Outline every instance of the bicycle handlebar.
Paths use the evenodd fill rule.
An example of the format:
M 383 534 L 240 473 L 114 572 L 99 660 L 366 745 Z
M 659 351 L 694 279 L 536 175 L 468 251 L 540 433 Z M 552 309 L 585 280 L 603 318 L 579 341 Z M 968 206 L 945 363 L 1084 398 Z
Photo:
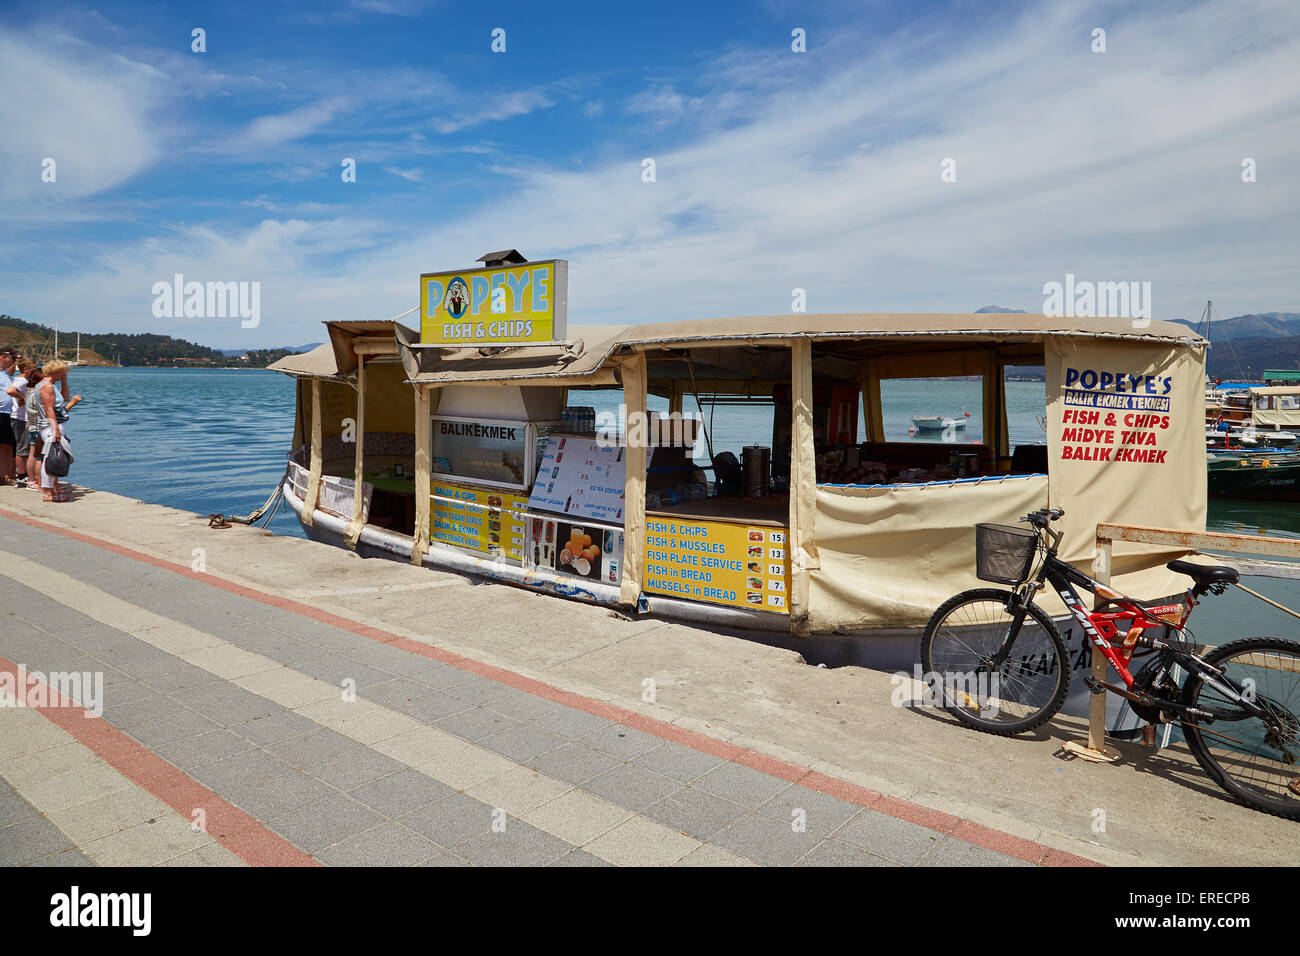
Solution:
M 1040 509 L 1040 510 L 1032 512 L 1019 519 L 1022 522 L 1030 523 L 1037 527 L 1045 529 L 1049 527 L 1050 523 L 1063 517 L 1065 513 L 1063 509 Z

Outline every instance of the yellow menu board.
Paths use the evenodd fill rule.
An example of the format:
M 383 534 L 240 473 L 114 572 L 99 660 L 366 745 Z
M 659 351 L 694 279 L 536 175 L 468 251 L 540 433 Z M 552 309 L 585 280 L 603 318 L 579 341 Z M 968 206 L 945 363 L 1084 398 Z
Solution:
M 493 555 L 500 554 L 515 560 L 523 560 L 525 524 L 522 514 L 526 507 L 527 498 L 500 490 L 490 490 L 434 480 L 432 486 L 430 540 Z
M 786 529 L 719 522 L 646 516 L 645 587 L 646 592 L 787 614 L 790 571 Z

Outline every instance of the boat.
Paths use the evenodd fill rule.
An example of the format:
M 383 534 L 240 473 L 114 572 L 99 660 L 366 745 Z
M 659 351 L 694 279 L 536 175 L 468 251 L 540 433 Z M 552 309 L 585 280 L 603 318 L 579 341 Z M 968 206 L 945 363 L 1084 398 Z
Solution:
M 964 430 L 966 426 L 966 417 L 949 417 L 931 415 L 927 416 L 916 416 L 911 419 L 917 432 L 931 433 L 958 430 Z
M 1206 425 L 1206 439 L 1213 449 L 1240 447 L 1268 449 L 1284 448 L 1296 445 L 1300 438 L 1300 385 L 1267 386 L 1247 384 L 1237 384 L 1228 387 L 1220 386 L 1212 393 L 1218 396 L 1216 405 L 1207 404 L 1211 400 L 1207 392 Z
M 1214 454 L 1207 461 L 1208 493 L 1214 497 L 1287 501 L 1300 501 L 1300 453 L 1282 454 Z
M 354 551 L 648 616 L 796 642 L 816 639 L 820 657 L 911 670 L 922 628 L 936 607 L 956 592 L 975 586 L 975 523 L 1015 524 L 1024 513 L 1048 506 L 1066 510 L 1062 557 L 1092 571 L 1099 521 L 1204 530 L 1206 499 L 1203 423 L 1205 340 L 1184 326 L 1156 321 L 1139 330 L 1122 318 L 1080 322 L 1040 315 L 855 313 L 778 315 L 601 326 L 567 323 L 567 262 L 505 251 L 480 257 L 481 266 L 421 274 L 417 319 L 326 321 L 328 343 L 270 366 L 296 379 L 295 430 L 281 494 L 311 538 Z M 978 377 L 982 389 L 980 442 L 889 441 L 881 408 L 882 382 L 895 378 Z M 1164 565 L 1185 552 L 1116 543 L 1113 586 L 1151 600 L 1183 594 L 1188 583 Z M 1046 367 L 1045 443 L 1012 443 L 1006 424 L 1005 366 Z M 704 407 L 739 403 L 771 410 L 770 428 L 721 448 Z M 1081 679 L 1089 648 L 1064 606 L 1049 594 Z M 650 413 L 651 396 L 667 411 Z

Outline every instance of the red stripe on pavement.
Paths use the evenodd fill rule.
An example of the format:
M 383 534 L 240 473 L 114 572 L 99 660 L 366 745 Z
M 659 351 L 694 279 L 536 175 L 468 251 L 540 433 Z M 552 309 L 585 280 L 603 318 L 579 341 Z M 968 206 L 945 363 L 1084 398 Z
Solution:
M 204 811 L 206 833 L 242 860 L 254 866 L 316 866 L 320 864 L 246 813 L 152 752 L 104 719 L 97 717 L 28 672 L 26 676 L 27 686 L 43 688 L 45 702 L 32 707 L 135 784 L 166 804 L 190 821 L 195 810 Z M 0 656 L 0 673 L 10 673 L 18 689 L 18 665 Z
M 45 530 L 194 579 L 218 588 L 383 643 L 477 674 L 545 699 L 588 713 L 690 748 L 853 803 L 1031 863 L 1055 866 L 1102 866 L 1096 862 L 898 798 L 890 797 L 787 761 L 598 700 L 567 691 L 529 677 L 348 619 L 314 607 L 261 591 L 75 531 L 0 509 L 0 516 Z

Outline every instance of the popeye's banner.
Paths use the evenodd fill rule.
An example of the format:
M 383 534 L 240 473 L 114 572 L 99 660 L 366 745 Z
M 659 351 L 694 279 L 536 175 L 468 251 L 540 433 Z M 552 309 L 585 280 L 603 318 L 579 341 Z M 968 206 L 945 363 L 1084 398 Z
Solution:
M 508 266 L 425 274 L 420 279 L 422 344 L 470 345 L 482 344 L 543 342 L 564 339 L 567 329 L 567 260 L 544 260 Z
M 1046 354 L 1050 505 L 1066 510 L 1061 557 L 1091 573 L 1099 522 L 1204 531 L 1206 510 L 1206 457 L 1204 439 L 1204 349 L 1157 343 L 1112 342 L 1102 339 L 1084 342 L 1048 338 Z M 1187 581 L 1163 569 L 1162 548 L 1118 542 L 1114 547 L 1114 584 L 1121 589 L 1145 589 L 1144 598 L 1180 593 Z M 1142 584 L 1123 578 L 1140 568 L 1150 568 Z

